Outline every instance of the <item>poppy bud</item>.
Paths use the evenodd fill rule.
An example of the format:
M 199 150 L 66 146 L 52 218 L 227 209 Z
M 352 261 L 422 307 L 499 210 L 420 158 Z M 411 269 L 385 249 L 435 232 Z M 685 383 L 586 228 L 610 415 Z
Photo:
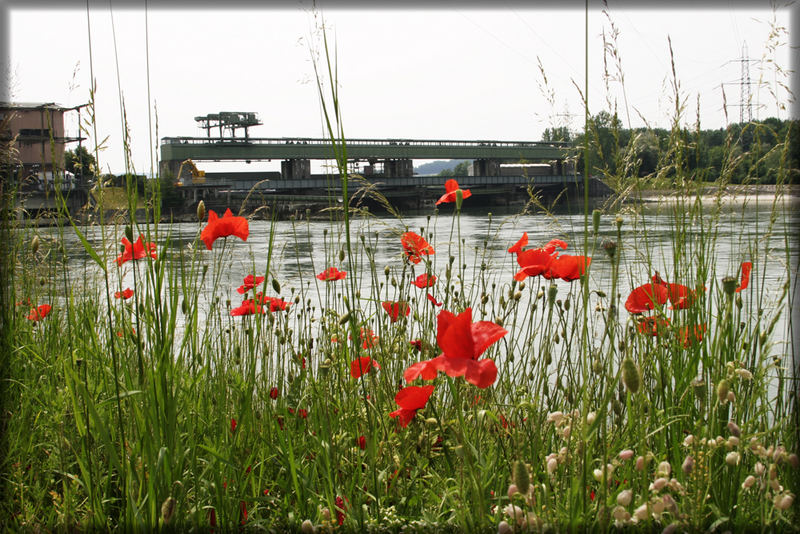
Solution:
M 32 240 L 31 243 L 31 250 L 32 254 L 36 254 L 39 248 L 40 244 L 39 236 L 35 235 Z
M 176 500 L 170 496 L 163 502 L 161 508 L 161 512 L 162 518 L 165 524 L 169 524 L 170 521 L 173 517 L 176 505 Z
M 278 283 L 277 279 L 273 278 L 272 280 L 272 284 L 273 290 L 280 295 L 281 289 L 279 282 Z
M 526 466 L 523 462 L 519 460 L 515 462 L 514 469 L 514 482 L 516 485 L 518 490 L 521 494 L 526 495 L 530 488 L 530 476 Z
M 345 253 L 344 249 L 340 249 L 339 256 L 340 263 L 341 262 L 343 262 L 345 258 Z
M 615 222 L 618 229 L 620 229 L 623 223 L 623 218 L 619 215 L 617 215 L 615 219 Z
M 602 364 L 598 358 L 594 358 L 592 362 L 592 371 L 596 374 L 601 374 L 603 369 Z
M 741 296 L 737 295 L 736 299 L 735 300 L 736 307 L 739 309 L 741 309 L 743 305 L 743 302 Z
M 570 301 L 569 299 L 565 299 L 564 304 L 564 310 L 568 312 L 571 306 Z
M 720 403 L 726 402 L 728 398 L 728 394 L 730 390 L 730 385 L 728 379 L 722 379 L 717 386 L 717 393 Z
M 463 192 L 461 189 L 457 189 L 456 192 L 456 211 L 460 211 L 463 201 Z
M 641 377 L 639 369 L 630 357 L 626 357 L 622 363 L 622 381 L 626 388 L 633 394 L 637 393 L 641 384 Z
M 738 280 L 731 276 L 727 276 L 722 279 L 722 284 L 724 292 L 731 297 L 735 292 L 735 290 L 738 284 Z
M 596 209 L 592 211 L 592 215 L 593 233 L 596 234 L 599 232 L 600 218 L 601 215 L 600 210 Z
M 126 237 L 131 243 L 135 240 L 133 238 L 133 234 L 132 225 L 131 227 L 130 225 L 125 227 L 124 232 Z
M 617 244 L 615 241 L 609 240 L 603 240 L 602 246 L 606 253 L 612 259 L 615 255 Z
M 205 205 L 203 200 L 200 200 L 197 206 L 196 213 L 197 218 L 199 222 L 201 222 L 205 219 L 206 211 Z
M 552 306 L 556 299 L 556 297 L 558 289 L 556 285 L 555 284 L 551 284 L 548 289 L 548 302 L 550 306 Z

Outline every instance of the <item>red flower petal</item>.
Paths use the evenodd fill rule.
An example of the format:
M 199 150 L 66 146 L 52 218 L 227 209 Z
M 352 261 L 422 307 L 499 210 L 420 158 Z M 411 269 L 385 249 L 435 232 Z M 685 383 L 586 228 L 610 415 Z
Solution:
M 115 260 L 118 265 L 121 265 L 128 261 L 141 259 L 147 256 L 155 259 L 157 256 L 155 243 L 149 242 L 145 244 L 143 241 L 143 234 L 140 235 L 136 242 L 132 244 L 125 236 L 121 240 L 124 248 L 123 253 L 118 256 Z
M 350 373 L 353 378 L 360 378 L 364 374 L 369 372 L 371 368 L 380 369 L 380 365 L 375 361 L 371 358 L 366 356 L 358 358 L 351 363 L 350 368 Z
M 528 236 L 527 232 L 524 232 L 521 238 L 513 245 L 508 249 L 508 253 L 518 253 L 522 252 L 523 247 L 528 244 Z
M 230 313 L 231 316 L 241 316 L 255 314 L 262 314 L 266 313 L 264 307 L 260 304 L 256 304 L 254 300 L 250 299 L 251 300 L 244 300 L 240 306 L 231 310 Z
M 442 306 L 442 302 L 438 302 L 429 292 L 426 296 L 426 297 L 433 305 L 437 307 Z
M 487 358 L 476 361 L 471 361 L 467 368 L 467 372 L 464 376 L 465 380 L 470 383 L 481 389 L 491 386 L 496 380 L 498 371 L 494 361 Z
M 413 232 L 406 232 L 401 237 L 401 243 L 408 258 L 412 263 L 417 264 L 421 261 L 421 255 L 427 255 L 434 254 L 435 252 L 432 246 L 421 236 Z
M 437 361 L 437 357 L 433 359 L 417 362 L 406 369 L 404 373 L 404 379 L 408 382 L 412 382 L 418 377 L 420 377 L 424 380 L 434 380 L 438 373 Z
M 262 276 L 256 276 L 250 274 L 243 279 L 244 284 L 237 289 L 237 293 L 244 294 L 248 290 L 252 289 L 256 286 L 262 283 L 266 278 Z
M 552 239 L 541 248 L 548 254 L 552 254 L 557 247 L 565 250 L 568 246 L 566 242 L 562 240 L 556 239 Z
M 637 314 L 654 309 L 658 306 L 665 304 L 669 299 L 669 290 L 663 285 L 654 283 L 650 283 L 637 287 L 631 292 L 626 301 L 625 306 L 626 310 L 633 314 Z
M 591 257 L 568 255 L 563 255 L 553 258 L 548 270 L 543 275 L 546 279 L 559 278 L 566 281 L 572 281 L 578 279 L 585 273 L 586 269 L 591 262 Z
M 50 313 L 52 309 L 51 305 L 47 304 L 42 304 L 44 305 L 40 305 L 36 308 L 31 309 L 29 315 L 28 313 L 27 319 L 33 321 L 38 321 L 44 318 Z
M 330 267 L 316 276 L 319 280 L 326 281 L 332 281 L 341 280 L 345 278 L 347 273 L 344 271 L 340 271 L 335 267 Z
M 121 292 L 118 291 L 114 293 L 115 298 L 119 299 L 121 298 L 125 300 L 129 299 L 133 296 L 134 292 L 131 288 L 127 288 Z
M 743 262 L 741 265 L 741 281 L 739 285 L 735 291 L 740 292 L 745 289 L 749 286 L 750 275 L 752 268 L 752 262 Z
M 432 275 L 429 277 L 427 273 L 423 273 L 416 278 L 412 284 L 419 288 L 424 288 L 433 286 L 437 280 L 437 277 Z
M 221 237 L 234 236 L 246 241 L 249 235 L 249 225 L 247 219 L 243 217 L 233 215 L 230 209 L 227 209 L 222 218 L 219 218 L 213 210 L 209 210 L 208 222 L 205 228 L 202 230 L 200 238 L 205 244 L 208 250 L 212 250 L 212 245 L 215 240 Z
M 637 329 L 639 333 L 647 335 L 658 336 L 663 334 L 670 326 L 670 322 L 668 318 L 654 317 L 644 317 L 637 322 Z
M 410 313 L 410 308 L 406 302 L 401 301 L 395 302 L 385 301 L 381 304 L 383 308 L 390 317 L 392 323 L 398 321 L 401 315 L 404 316 L 408 316 Z
M 427 403 L 434 390 L 434 385 L 429 385 L 427 386 L 407 386 L 398 392 L 395 397 L 395 401 L 401 409 L 410 410 L 417 410 L 423 408 Z
M 455 202 L 456 200 L 457 191 L 460 190 L 458 182 L 454 179 L 448 179 L 445 184 L 446 193 L 436 202 L 436 205 L 443 203 Z M 462 190 L 462 199 L 465 199 L 471 196 L 471 191 L 467 189 L 468 190 Z

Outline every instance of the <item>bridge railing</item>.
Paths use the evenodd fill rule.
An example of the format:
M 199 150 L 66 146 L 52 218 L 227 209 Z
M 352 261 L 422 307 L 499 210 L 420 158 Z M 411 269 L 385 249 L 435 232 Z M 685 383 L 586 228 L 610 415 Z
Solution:
M 569 147 L 571 143 L 563 142 L 522 141 L 476 140 L 424 140 L 402 139 L 348 139 L 347 145 L 376 146 L 442 147 L 541 147 L 564 148 Z M 186 144 L 195 145 L 218 144 L 233 144 L 246 145 L 250 144 L 265 145 L 284 145 L 288 144 L 331 145 L 330 139 L 308 138 L 228 138 L 198 137 L 165 137 L 161 139 L 161 145 Z

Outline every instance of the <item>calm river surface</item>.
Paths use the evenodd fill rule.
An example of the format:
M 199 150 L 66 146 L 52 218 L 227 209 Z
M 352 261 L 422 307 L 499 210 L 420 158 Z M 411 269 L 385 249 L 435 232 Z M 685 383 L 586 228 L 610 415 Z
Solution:
M 568 241 L 567 254 L 584 254 L 584 213 L 520 215 L 465 211 L 460 217 L 460 235 L 464 242 L 459 259 L 458 228 L 454 223 L 452 206 L 446 205 L 437 215 L 362 218 L 352 221 L 351 237 L 355 248 L 363 235 L 372 250 L 381 282 L 385 265 L 399 272 L 403 264 L 399 235 L 408 228 L 419 233 L 423 226 L 437 252 L 432 258 L 434 274 L 442 278 L 450 255 L 455 255 L 454 272 L 460 263 L 467 264 L 465 281 L 468 287 L 470 275 L 478 273 L 481 263 L 486 263 L 485 276 L 502 288 L 509 285 L 518 266 L 507 249 L 528 231 L 530 246 L 539 246 L 556 237 Z M 753 261 L 754 267 L 749 293 L 741 293 L 747 299 L 755 299 L 758 307 L 768 307 L 779 297 L 789 261 L 794 296 L 798 297 L 798 240 L 800 219 L 798 198 L 792 197 L 779 203 L 773 227 L 769 228 L 772 197 L 730 198 L 719 211 L 716 225 L 712 223 L 715 207 L 711 200 L 703 204 L 708 216 L 702 224 L 697 220 L 687 222 L 685 242 L 690 254 L 698 248 L 698 235 L 716 232 L 714 271 L 708 277 L 718 280 L 727 275 L 736 275 L 741 261 Z M 199 307 L 209 306 L 216 295 L 223 306 L 228 299 L 236 307 L 242 298 L 235 290 L 248 273 L 265 274 L 271 225 L 268 221 L 250 221 L 250 236 L 246 243 L 234 238 L 216 241 L 211 252 L 198 240 L 202 224 L 183 223 L 159 226 L 158 251 L 176 262 L 181 250 L 209 266 L 208 282 L 202 286 Z M 282 221 L 275 223 L 270 268 L 282 287 L 282 296 L 288 300 L 291 287 L 322 308 L 324 284 L 316 284 L 313 276 L 332 265 L 346 271 L 347 265 L 337 259 L 344 242 L 342 226 L 325 221 Z M 684 267 L 673 265 L 675 218 L 688 210 L 668 200 L 644 205 L 640 210 L 623 208 L 620 292 L 623 302 L 631 288 L 646 283 L 655 269 L 668 281 L 693 285 L 691 280 L 675 279 L 674 274 Z M 592 253 L 591 217 L 589 217 L 589 245 L 592 258 L 590 288 L 609 292 L 611 263 L 600 245 L 606 239 L 617 240 L 614 215 L 603 215 Z M 72 287 L 101 283 L 101 272 L 84 251 L 72 228 L 64 229 Z M 133 261 L 118 271 L 113 263 L 123 228 L 105 227 L 113 290 L 133 286 Z M 85 227 L 87 239 L 98 251 L 103 248 L 99 227 Z M 368 295 L 373 279 L 365 272 L 357 277 L 361 294 Z M 777 337 L 786 339 L 788 318 L 786 313 L 776 331 Z M 569 283 L 558 281 L 560 294 L 569 288 Z M 216 276 L 219 281 L 214 296 L 211 282 Z M 275 294 L 267 281 L 264 294 Z M 167 248 L 167 233 L 171 241 Z

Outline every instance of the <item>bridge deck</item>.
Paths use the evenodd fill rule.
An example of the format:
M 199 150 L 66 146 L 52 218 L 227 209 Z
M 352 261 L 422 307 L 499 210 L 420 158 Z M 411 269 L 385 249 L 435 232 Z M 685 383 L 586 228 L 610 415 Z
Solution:
M 226 173 L 207 173 L 205 184 L 196 184 L 183 187 L 210 188 L 225 188 L 242 190 L 254 188 L 279 191 L 312 189 L 321 190 L 332 189 L 341 191 L 341 182 L 337 176 L 302 179 L 259 178 L 254 176 L 243 179 L 233 175 L 227 177 Z M 581 175 L 562 176 L 558 175 L 522 176 L 505 175 L 503 176 L 460 176 L 455 178 L 463 188 L 491 186 L 521 185 L 549 185 L 568 184 L 579 185 L 584 182 Z M 421 187 L 439 188 L 444 192 L 443 185 L 447 177 L 437 176 L 414 176 L 412 177 L 367 177 L 351 180 L 352 187 L 358 187 L 365 182 L 375 185 L 378 190 L 389 189 Z
M 563 159 L 567 156 L 570 149 L 567 143 L 547 142 L 479 140 L 475 141 L 457 140 L 433 140 L 387 139 L 379 140 L 351 139 L 346 142 L 347 159 L 351 160 L 386 159 L 489 159 L 514 161 Z M 301 138 L 248 138 L 166 137 L 161 140 L 161 161 L 206 160 L 228 160 L 315 159 L 334 159 L 334 149 L 329 139 Z

